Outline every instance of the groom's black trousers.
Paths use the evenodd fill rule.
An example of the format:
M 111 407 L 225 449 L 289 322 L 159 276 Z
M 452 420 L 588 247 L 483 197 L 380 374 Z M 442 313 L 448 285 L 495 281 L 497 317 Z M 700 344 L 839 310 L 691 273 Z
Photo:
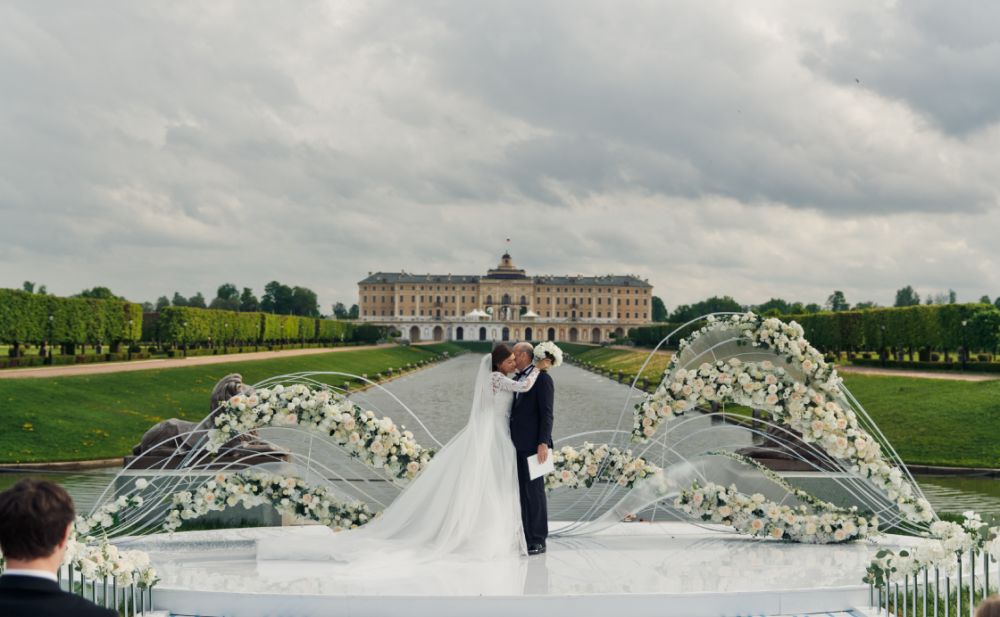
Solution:
M 525 452 L 517 451 L 517 467 L 520 496 L 522 523 L 527 545 L 545 545 L 548 532 L 547 504 L 544 484 L 545 480 L 544 475 L 531 481 L 528 467 L 527 458 L 538 453 L 535 451 Z

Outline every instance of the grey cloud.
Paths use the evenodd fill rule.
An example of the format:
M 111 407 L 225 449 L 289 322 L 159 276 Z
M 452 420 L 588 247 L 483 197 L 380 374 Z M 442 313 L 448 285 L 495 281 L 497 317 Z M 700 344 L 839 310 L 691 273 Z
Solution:
M 1000 121 L 1000 74 L 994 69 L 1000 62 L 1000 40 L 995 27 L 1000 20 L 1000 6 L 993 2 L 977 0 L 945 3 L 926 1 L 900 2 L 883 11 L 870 4 L 849 12 L 838 25 L 843 31 L 844 37 L 832 43 L 824 43 L 821 37 L 804 33 L 807 45 L 802 54 L 806 64 L 848 87 L 859 86 L 902 101 L 923 114 L 943 131 L 963 137 Z
M 288 6 L 265 3 L 50 5 L 21 1 L 0 6 L 0 81 L 5 87 L 0 116 L 0 286 L 38 279 L 60 294 L 103 283 L 140 301 L 173 291 L 210 293 L 224 280 L 257 288 L 273 278 L 315 288 L 324 305 L 356 296 L 355 282 L 371 269 L 474 273 L 486 270 L 511 236 L 517 261 L 536 274 L 631 272 L 649 277 L 671 306 L 717 293 L 742 293 L 749 303 L 775 295 L 820 301 L 834 288 L 844 288 L 851 300 L 891 301 L 884 289 L 957 286 L 961 297 L 1000 293 L 988 227 L 997 223 L 995 88 L 992 35 L 983 25 L 908 3 L 891 8 L 839 3 L 792 11 L 786 3 L 700 4 L 502 3 L 329 3 Z M 948 72 L 944 89 L 922 83 L 936 71 Z M 856 66 L 866 67 L 861 87 L 852 80 Z

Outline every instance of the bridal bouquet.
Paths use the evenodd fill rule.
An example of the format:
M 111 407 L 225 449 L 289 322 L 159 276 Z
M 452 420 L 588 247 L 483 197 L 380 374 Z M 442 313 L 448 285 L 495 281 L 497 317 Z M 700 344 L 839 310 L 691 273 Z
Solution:
M 548 358 L 552 361 L 552 367 L 556 367 L 562 364 L 563 356 L 562 350 L 551 341 L 546 341 L 537 345 L 534 349 L 534 358 L 537 360 L 542 360 Z

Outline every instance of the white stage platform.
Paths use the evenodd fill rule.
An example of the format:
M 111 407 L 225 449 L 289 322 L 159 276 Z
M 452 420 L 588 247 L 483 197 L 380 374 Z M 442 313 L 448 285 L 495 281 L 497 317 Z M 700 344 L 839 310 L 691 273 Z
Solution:
M 717 531 L 676 523 L 622 523 L 595 536 L 550 540 L 546 555 L 489 563 L 432 563 L 413 571 L 378 575 L 347 576 L 341 564 L 287 561 L 256 562 L 255 540 L 264 536 L 329 534 L 326 527 L 291 527 L 195 532 L 145 537 L 128 546 L 150 551 L 162 579 L 154 591 L 155 608 L 176 614 L 243 617 L 393 615 L 446 617 L 462 615 L 501 616 L 665 616 L 774 615 L 847 612 L 869 605 L 869 589 L 861 580 L 868 562 L 881 545 L 871 543 L 813 546 L 744 538 L 724 530 Z M 893 545 L 912 544 L 917 540 L 894 537 Z

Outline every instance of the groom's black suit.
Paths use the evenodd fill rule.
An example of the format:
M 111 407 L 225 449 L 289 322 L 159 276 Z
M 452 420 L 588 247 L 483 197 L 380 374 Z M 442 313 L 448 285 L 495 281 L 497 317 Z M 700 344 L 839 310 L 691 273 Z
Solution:
M 101 608 L 79 596 L 61 590 L 56 582 L 41 578 L 19 575 L 2 575 L 0 579 L 0 615 L 10 617 L 117 617 L 117 613 L 109 609 Z
M 553 445 L 552 440 L 554 389 L 554 383 L 548 372 L 542 371 L 529 391 L 515 395 L 510 418 L 510 432 L 517 454 L 517 464 L 522 520 L 526 541 L 529 547 L 533 545 L 545 545 L 548 531 L 547 518 L 547 507 L 543 476 L 531 481 L 526 458 L 537 453 L 538 445 L 545 444 L 551 449 Z M 532 364 L 517 375 L 518 379 L 536 369 Z

